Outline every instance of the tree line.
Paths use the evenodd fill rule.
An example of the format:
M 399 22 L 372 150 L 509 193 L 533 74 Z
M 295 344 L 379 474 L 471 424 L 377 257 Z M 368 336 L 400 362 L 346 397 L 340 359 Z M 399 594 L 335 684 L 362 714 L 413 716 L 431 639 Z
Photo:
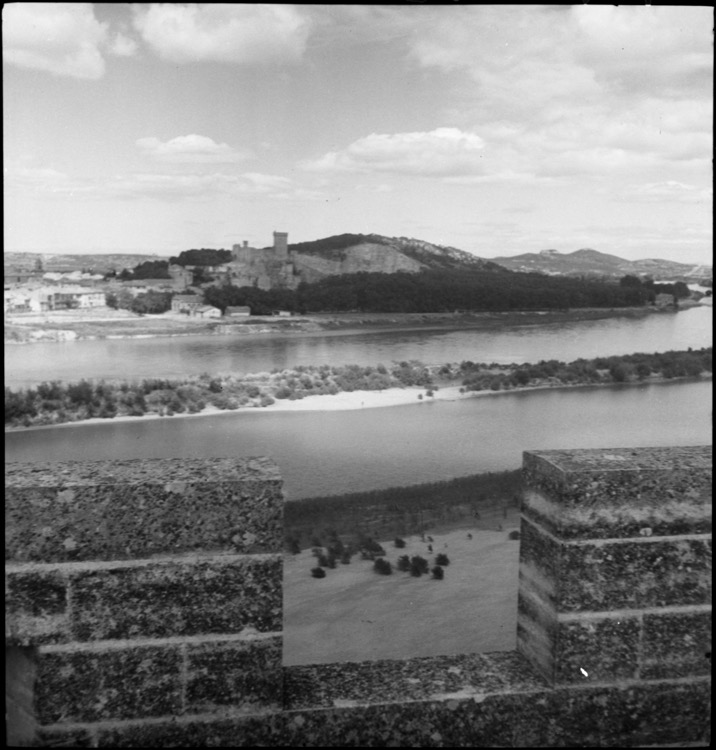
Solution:
M 424 270 L 417 273 L 399 272 L 389 274 L 367 272 L 330 276 L 311 284 L 303 282 L 295 290 L 285 289 L 262 290 L 252 287 L 211 287 L 205 290 L 206 302 L 223 310 L 230 305 L 249 305 L 255 314 L 267 314 L 278 308 L 301 314 L 316 312 L 345 312 L 432 313 L 462 311 L 496 311 L 598 307 L 622 307 L 643 306 L 648 300 L 648 292 L 644 288 L 608 281 L 545 276 L 537 274 L 463 270 Z

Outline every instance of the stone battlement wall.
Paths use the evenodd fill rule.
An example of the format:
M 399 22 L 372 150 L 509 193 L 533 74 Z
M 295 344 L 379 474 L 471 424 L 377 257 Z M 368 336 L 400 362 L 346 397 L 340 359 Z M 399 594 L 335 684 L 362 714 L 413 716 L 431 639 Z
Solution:
M 708 743 L 710 683 L 711 448 L 531 452 L 525 455 L 517 651 L 282 668 L 282 494 L 279 473 L 267 459 L 154 460 L 7 466 L 6 621 L 8 740 L 15 745 L 67 744 L 91 747 L 242 746 L 628 746 Z

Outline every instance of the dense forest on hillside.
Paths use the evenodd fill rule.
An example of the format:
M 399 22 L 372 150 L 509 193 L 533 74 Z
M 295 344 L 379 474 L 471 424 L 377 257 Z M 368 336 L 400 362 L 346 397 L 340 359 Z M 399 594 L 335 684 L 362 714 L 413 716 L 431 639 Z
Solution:
M 546 276 L 537 274 L 464 270 L 431 270 L 414 274 L 403 272 L 389 274 L 365 272 L 328 277 L 312 284 L 301 283 L 296 290 L 276 289 L 266 291 L 250 287 L 212 287 L 205 291 L 206 302 L 223 310 L 230 305 L 249 305 L 253 314 L 267 314 L 278 308 L 300 313 L 352 311 L 398 313 L 425 313 L 452 312 L 456 310 L 475 311 L 496 311 L 540 309 L 560 309 L 590 307 L 628 307 L 645 305 L 650 294 L 646 288 L 610 282 Z
M 325 254 L 334 251 L 338 251 L 364 243 L 381 244 L 386 245 L 390 244 L 388 239 L 380 235 L 368 234 L 369 235 L 346 233 L 316 240 L 290 244 L 288 246 L 289 251 L 293 251 L 302 254 Z
M 220 265 L 232 261 L 232 254 L 230 250 L 220 249 L 202 248 L 183 251 L 177 256 L 170 257 L 169 264 L 185 266 L 189 265 L 196 266 L 211 266 Z
M 165 260 L 150 260 L 138 264 L 130 271 L 125 268 L 118 274 L 114 270 L 105 275 L 105 279 L 116 278 L 123 281 L 132 280 L 155 279 L 167 279 L 171 277 L 168 271 L 169 263 Z
M 294 552 L 309 547 L 323 546 L 338 535 L 344 536 L 369 535 L 381 542 L 395 535 L 406 535 L 425 531 L 438 524 L 448 524 L 468 518 L 475 522 L 488 507 L 506 508 L 518 504 L 521 485 L 521 471 L 488 472 L 445 481 L 340 495 L 295 500 L 284 505 L 284 531 L 287 550 Z
M 465 362 L 428 367 L 419 361 L 394 362 L 389 368 L 383 365 L 301 366 L 288 370 L 275 369 L 270 373 L 212 376 L 208 374 L 176 380 L 147 379 L 137 382 L 82 381 L 69 384 L 56 381 L 42 383 L 35 388 L 15 390 L 5 387 L 5 424 L 13 427 L 51 424 L 121 416 L 196 414 L 210 406 L 223 410 L 267 406 L 279 399 L 297 400 L 312 395 L 325 395 L 356 391 L 376 391 L 399 387 L 417 387 L 426 390 L 417 394 L 417 399 L 430 398 L 441 386 L 460 384 L 462 391 L 498 391 L 527 388 L 624 383 L 697 376 L 712 371 L 712 348 L 695 350 L 582 359 L 569 363 L 552 360 L 531 364 L 507 365 Z

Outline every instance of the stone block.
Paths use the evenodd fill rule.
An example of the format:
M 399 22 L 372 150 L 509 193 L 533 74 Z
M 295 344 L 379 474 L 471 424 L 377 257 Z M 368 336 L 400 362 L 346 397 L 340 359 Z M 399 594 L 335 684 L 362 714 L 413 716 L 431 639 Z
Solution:
M 133 646 L 129 644 L 123 648 L 85 648 L 49 646 L 40 647 L 37 660 L 36 705 L 37 718 L 41 724 L 77 723 L 173 715 L 181 712 L 182 704 L 181 666 L 183 660 L 178 646 Z
M 521 524 L 520 568 L 520 586 L 533 591 L 558 612 L 599 611 L 670 606 L 688 606 L 711 602 L 712 541 L 706 536 L 679 539 L 647 538 L 572 543 L 556 540 L 526 518 Z
M 224 556 L 176 558 L 165 561 L 144 561 L 140 564 L 94 567 L 72 572 L 73 604 L 71 631 L 77 641 L 132 638 L 158 638 L 216 633 L 237 633 L 249 628 L 262 632 L 282 631 L 282 558 L 278 555 Z
M 702 537 L 676 540 L 662 540 L 658 537 L 644 540 L 594 544 L 564 545 L 557 584 L 556 605 L 561 612 L 595 611 L 693 605 L 711 602 L 711 568 L 712 546 L 711 539 Z
M 6 642 L 24 645 L 59 642 L 67 639 L 69 630 L 69 617 L 67 609 L 67 587 L 65 575 L 60 571 L 49 569 L 40 569 L 32 570 L 13 568 L 10 566 L 6 568 L 6 597 L 5 601 L 6 621 Z
M 643 636 L 640 663 L 640 678 L 645 679 L 677 678 L 698 675 L 709 675 L 711 668 L 711 656 L 712 627 L 710 606 L 700 611 L 688 612 L 667 612 L 655 614 L 645 614 L 643 620 Z
M 534 596 L 521 584 L 518 597 L 517 636 L 517 646 L 519 653 L 526 657 L 543 676 L 551 682 L 554 678 L 554 663 L 558 630 L 557 616 L 555 609 Z
M 13 463 L 6 465 L 6 560 L 52 562 L 127 559 L 139 559 L 156 555 L 193 552 L 276 553 L 282 549 L 282 481 L 274 464 L 265 458 L 240 459 L 217 458 L 213 459 L 157 459 L 33 464 Z
M 523 463 L 523 477 L 528 488 L 522 508 L 526 516 L 537 521 L 551 533 L 562 539 L 630 538 L 645 533 L 655 536 L 707 533 L 711 531 L 712 452 L 709 446 L 678 448 L 650 448 L 525 452 Z
M 641 625 L 639 617 L 627 617 L 598 618 L 590 617 L 567 621 L 559 620 L 555 645 L 554 668 L 554 680 L 557 685 L 589 682 L 610 683 L 637 678 Z
M 214 641 L 198 644 L 189 644 L 187 648 L 187 666 L 186 711 L 196 713 L 208 713 L 229 707 L 235 710 L 250 712 L 266 708 L 281 709 L 283 700 L 282 638 L 278 637 L 255 638 L 238 641 Z

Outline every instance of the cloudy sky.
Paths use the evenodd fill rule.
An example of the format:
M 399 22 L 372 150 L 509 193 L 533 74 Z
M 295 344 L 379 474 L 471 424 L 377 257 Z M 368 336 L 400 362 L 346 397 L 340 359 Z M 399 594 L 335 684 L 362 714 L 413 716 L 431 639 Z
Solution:
M 407 236 L 453 246 L 486 258 L 553 248 L 566 253 L 586 246 L 631 259 L 651 257 L 711 264 L 712 172 L 713 9 L 705 7 L 590 6 L 328 5 L 241 4 L 237 5 L 8 3 L 3 10 L 5 248 L 11 250 L 45 252 L 142 252 L 168 255 L 193 247 L 228 247 L 244 239 L 259 247 L 271 244 L 273 230 L 289 232 L 290 243 L 347 232 Z

